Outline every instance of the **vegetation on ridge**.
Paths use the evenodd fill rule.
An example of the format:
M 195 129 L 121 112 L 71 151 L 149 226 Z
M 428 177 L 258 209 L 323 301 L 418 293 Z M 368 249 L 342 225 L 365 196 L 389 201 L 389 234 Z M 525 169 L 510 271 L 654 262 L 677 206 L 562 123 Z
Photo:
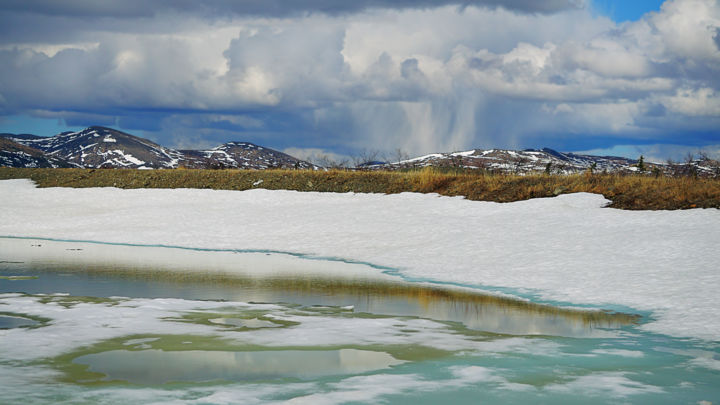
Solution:
M 720 208 L 720 179 L 706 178 L 600 174 L 556 175 L 539 174 L 533 175 L 492 174 L 481 171 L 451 171 L 432 168 L 410 171 L 348 171 L 338 170 L 322 171 L 298 170 L 181 170 L 87 169 L 54 169 L 0 168 L 0 179 L 30 178 L 41 187 L 107 187 L 130 188 L 187 188 L 245 190 L 256 188 L 327 192 L 392 193 L 408 192 L 435 193 L 450 196 L 463 196 L 472 200 L 508 202 L 579 192 L 599 193 L 612 201 L 610 207 L 624 209 L 652 209 Z

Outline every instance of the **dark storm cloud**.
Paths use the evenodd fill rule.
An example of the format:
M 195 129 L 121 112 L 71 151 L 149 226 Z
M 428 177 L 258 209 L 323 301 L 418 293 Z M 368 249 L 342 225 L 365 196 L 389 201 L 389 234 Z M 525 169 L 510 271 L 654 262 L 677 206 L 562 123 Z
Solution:
M 95 32 L 171 33 L 187 29 L 187 17 L 212 21 L 236 18 L 285 18 L 316 14 L 346 15 L 372 9 L 430 9 L 449 5 L 463 8 L 470 6 L 501 8 L 523 13 L 538 13 L 547 14 L 583 7 L 583 0 L 369 0 L 157 0 L 153 1 L 139 0 L 63 0 L 2 0 L 0 4 L 0 44 L 27 43 L 39 42 L 46 43 L 58 43 L 85 40 Z
M 173 11 L 185 13 L 198 13 L 208 16 L 218 16 L 225 15 L 279 17 L 310 13 L 345 14 L 373 8 L 397 9 L 414 8 L 432 8 L 448 5 L 501 7 L 512 10 L 534 13 L 550 13 L 579 7 L 583 4 L 577 0 L 387 0 L 245 0 L 241 1 L 227 0 L 158 0 L 149 2 L 145 0 L 67 0 L 63 1 L 51 0 L 6 0 L 0 3 L 0 10 L 25 12 L 39 14 L 72 17 L 80 16 L 126 18 L 149 17 L 159 12 Z

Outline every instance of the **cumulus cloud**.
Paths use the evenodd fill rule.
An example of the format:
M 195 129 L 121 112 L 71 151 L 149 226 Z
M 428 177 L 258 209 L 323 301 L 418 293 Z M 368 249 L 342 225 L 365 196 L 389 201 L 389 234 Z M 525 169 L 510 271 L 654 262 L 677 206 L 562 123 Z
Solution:
M 690 117 L 699 116 L 711 116 L 716 117 L 720 116 L 720 95 L 715 89 L 705 87 L 696 89 L 688 88 L 677 89 L 676 94 L 671 96 L 662 97 L 662 105 L 671 111 Z
M 320 149 L 347 156 L 362 148 L 390 151 L 399 147 L 412 154 L 483 147 L 571 147 L 570 139 L 583 139 L 585 149 L 641 142 L 678 143 L 677 131 L 685 131 L 683 142 L 712 143 L 720 126 L 720 5 L 714 0 L 667 0 L 660 11 L 621 25 L 593 14 L 577 1 L 389 1 L 381 0 L 353 2 L 313 1 L 213 2 L 93 2 L 81 12 L 85 2 L 8 1 L 0 8 L 42 28 L 10 34 L 7 27 L 0 30 L 0 114 L 50 114 L 77 123 L 94 119 L 146 131 L 146 135 L 168 146 L 210 146 L 211 142 L 244 139 L 277 148 Z M 65 30 L 72 21 L 93 15 L 87 24 Z M 53 20 L 57 25 L 38 24 Z

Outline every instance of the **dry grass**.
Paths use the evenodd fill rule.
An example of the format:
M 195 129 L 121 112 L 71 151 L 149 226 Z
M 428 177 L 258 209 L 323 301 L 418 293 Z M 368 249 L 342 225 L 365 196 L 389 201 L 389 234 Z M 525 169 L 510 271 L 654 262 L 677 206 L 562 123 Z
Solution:
M 576 192 L 588 192 L 601 194 L 612 201 L 611 207 L 625 209 L 659 209 L 720 208 L 720 179 L 709 179 L 686 177 L 657 177 L 638 175 L 627 176 L 602 174 L 558 175 L 507 175 L 470 171 L 452 172 L 428 168 L 419 171 L 397 172 L 379 172 L 271 170 L 261 171 L 231 170 L 158 170 L 147 171 L 126 169 L 34 169 L 0 168 L 0 179 L 29 178 L 35 181 L 39 187 L 108 187 L 131 188 L 194 188 L 240 190 L 256 188 L 330 192 L 390 193 L 409 192 L 434 193 L 452 196 L 464 196 L 469 199 L 502 202 L 508 202 Z

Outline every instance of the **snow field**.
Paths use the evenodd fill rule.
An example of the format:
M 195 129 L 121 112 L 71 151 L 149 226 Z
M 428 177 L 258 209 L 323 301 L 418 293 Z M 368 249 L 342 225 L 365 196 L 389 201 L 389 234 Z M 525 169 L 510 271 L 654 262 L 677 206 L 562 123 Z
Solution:
M 720 210 L 656 211 L 624 211 L 602 208 L 608 202 L 602 196 L 583 193 L 505 204 L 409 193 L 395 195 L 310 193 L 256 189 L 242 192 L 187 189 L 152 190 L 37 188 L 28 180 L 0 180 L 0 235 L 223 249 L 264 249 L 343 258 L 397 268 L 404 277 L 457 283 L 488 288 L 502 287 L 535 293 L 537 298 L 575 304 L 620 305 L 652 313 L 653 320 L 641 327 L 651 332 L 716 341 L 720 339 L 720 317 L 716 298 L 720 277 L 717 265 L 720 260 Z

